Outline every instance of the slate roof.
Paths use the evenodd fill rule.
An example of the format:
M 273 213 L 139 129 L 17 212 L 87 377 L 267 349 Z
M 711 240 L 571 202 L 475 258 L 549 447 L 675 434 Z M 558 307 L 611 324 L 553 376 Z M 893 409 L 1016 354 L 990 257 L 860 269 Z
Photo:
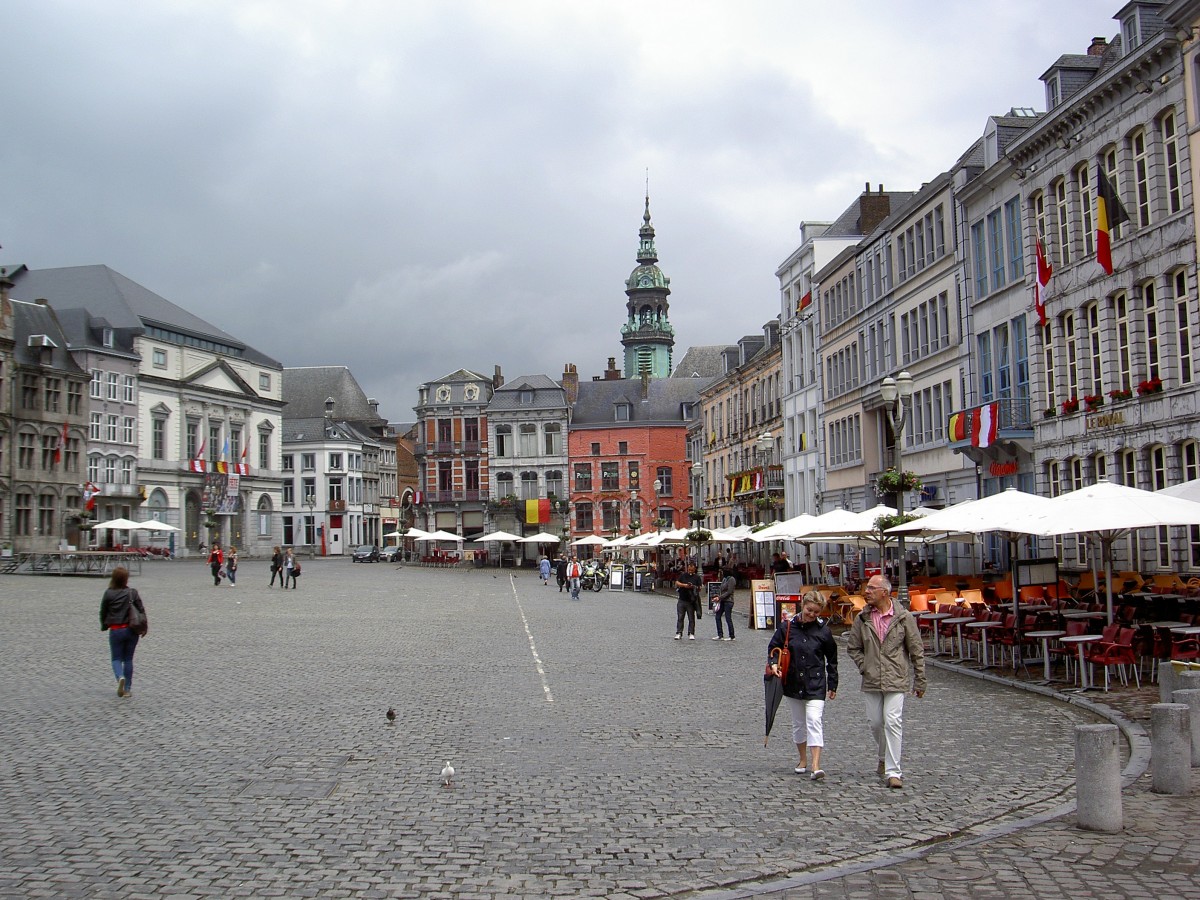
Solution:
M 729 349 L 737 349 L 735 345 L 707 345 L 689 347 L 672 372 L 672 378 L 691 378 L 714 379 L 723 376 L 726 372 L 724 354 Z
M 33 270 L 21 265 L 9 273 L 14 285 L 9 294 L 15 299 L 30 301 L 45 298 L 56 310 L 85 309 L 93 318 L 105 320 L 111 328 L 140 330 L 151 325 L 228 345 L 234 355 L 253 363 L 281 369 L 280 363 L 206 321 L 147 289 L 105 265 L 82 266 Z
M 283 420 L 282 444 L 292 444 L 302 442 L 317 442 L 327 440 L 369 443 L 377 441 L 378 437 L 352 423 L 343 421 L 335 416 L 333 423 L 336 434 L 325 436 L 324 429 L 326 420 L 322 417 L 287 418 Z
M 860 198 L 856 197 L 843 213 L 839 216 L 821 236 L 825 238 L 836 237 L 863 237 L 860 221 L 861 212 L 860 205 Z M 902 203 L 914 195 L 912 191 L 885 191 L 871 196 L 889 196 L 889 209 L 894 210 Z
M 682 416 L 682 404 L 697 404 L 700 391 L 711 383 L 713 378 L 671 378 L 649 379 L 648 400 L 642 401 L 642 379 L 598 380 L 580 383 L 578 400 L 574 406 L 571 425 L 571 429 L 647 425 L 683 425 L 692 420 L 684 420 Z M 618 422 L 615 418 L 615 404 L 625 402 L 631 406 L 629 420 Z M 699 412 L 696 405 L 693 412 Z
M 286 404 L 283 415 L 285 419 L 323 418 L 325 414 L 325 400 L 331 396 L 335 401 L 334 419 L 350 421 L 377 420 L 382 424 L 384 420 L 368 402 L 369 399 L 347 366 L 317 366 L 313 367 L 287 367 L 282 370 L 282 398 Z
M 42 366 L 42 346 L 29 347 L 29 337 L 44 335 L 54 344 L 47 366 L 60 371 L 81 374 L 85 371 L 77 364 L 68 349 L 66 337 L 56 318 L 54 311 L 46 305 L 14 300 L 11 305 L 13 312 L 14 362 L 19 365 Z
M 568 406 L 563 387 L 548 376 L 540 374 L 518 376 L 495 390 L 488 408 L 489 413 L 541 410 L 557 410 L 565 413 Z M 520 393 L 524 390 L 534 391 L 532 403 L 519 403 Z

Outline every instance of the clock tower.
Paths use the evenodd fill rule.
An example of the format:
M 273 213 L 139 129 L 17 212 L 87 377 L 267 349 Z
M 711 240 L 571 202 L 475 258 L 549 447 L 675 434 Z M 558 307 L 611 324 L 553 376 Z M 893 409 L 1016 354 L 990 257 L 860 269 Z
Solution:
M 655 378 L 666 378 L 671 374 L 674 339 L 674 330 L 668 319 L 670 282 L 657 265 L 658 259 L 654 241 L 655 233 L 652 226 L 647 193 L 642 225 L 639 231 L 638 264 L 626 281 L 627 309 L 627 320 L 621 331 L 621 341 L 624 348 L 624 377 L 637 378 L 644 372 Z

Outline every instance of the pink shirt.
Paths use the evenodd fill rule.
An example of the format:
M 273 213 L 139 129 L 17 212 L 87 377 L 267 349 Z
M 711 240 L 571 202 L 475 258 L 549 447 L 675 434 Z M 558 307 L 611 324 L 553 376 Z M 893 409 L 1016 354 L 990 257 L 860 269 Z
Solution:
M 871 614 L 871 621 L 882 644 L 890 627 L 895 614 L 895 610 L 894 605 L 889 607 L 887 612 L 883 613 L 878 610 L 873 608 Z

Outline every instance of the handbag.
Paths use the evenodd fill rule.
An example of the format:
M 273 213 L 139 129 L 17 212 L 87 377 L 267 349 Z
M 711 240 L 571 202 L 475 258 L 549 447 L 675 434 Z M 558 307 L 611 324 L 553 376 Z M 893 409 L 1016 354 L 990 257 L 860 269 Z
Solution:
M 134 601 L 136 593 L 131 592 L 129 600 L 129 607 L 127 615 L 127 623 L 130 629 L 140 636 L 145 635 L 148 630 L 148 620 L 146 615 L 139 609 Z
M 770 655 L 765 674 L 773 676 L 772 665 L 778 665 L 780 672 L 779 676 L 781 681 L 786 679 L 790 663 L 790 650 L 789 645 L 791 618 L 789 617 L 785 631 L 785 640 L 783 646 L 772 650 Z

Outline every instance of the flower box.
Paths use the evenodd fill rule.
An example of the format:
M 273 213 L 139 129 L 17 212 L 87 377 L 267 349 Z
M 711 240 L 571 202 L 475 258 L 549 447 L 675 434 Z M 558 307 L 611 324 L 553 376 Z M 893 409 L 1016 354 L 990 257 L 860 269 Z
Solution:
M 1104 405 L 1104 397 L 1101 395 L 1086 395 L 1083 399 L 1083 401 L 1089 411 L 1094 410 Z
M 1152 378 L 1138 383 L 1137 392 L 1139 396 L 1145 396 L 1162 392 L 1163 388 L 1163 383 L 1161 378 L 1156 376 Z
M 1076 413 L 1079 409 L 1080 405 L 1080 401 L 1078 397 L 1072 397 L 1067 400 L 1063 401 L 1061 405 L 1061 410 L 1064 415 L 1068 415 Z
M 1109 397 L 1115 402 L 1127 400 L 1132 397 L 1132 391 L 1129 389 L 1113 389 L 1108 392 Z
M 876 479 L 875 488 L 876 495 L 881 497 L 902 492 L 920 491 L 923 487 L 920 477 L 912 472 L 898 472 L 895 468 L 891 467 L 878 475 Z

